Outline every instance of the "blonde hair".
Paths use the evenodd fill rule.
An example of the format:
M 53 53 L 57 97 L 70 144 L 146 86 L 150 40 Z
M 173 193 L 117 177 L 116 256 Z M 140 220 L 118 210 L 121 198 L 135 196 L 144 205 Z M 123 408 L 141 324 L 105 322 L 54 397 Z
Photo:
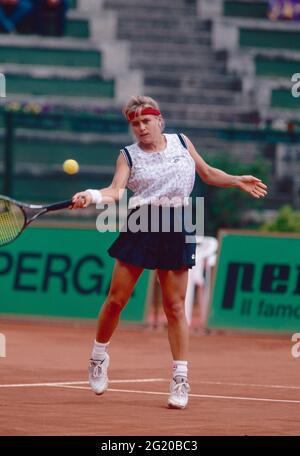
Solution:
M 128 119 L 128 115 L 133 112 L 136 112 L 138 115 L 144 108 L 148 107 L 151 107 L 156 109 L 160 111 L 160 109 L 159 105 L 153 98 L 146 96 L 133 96 L 127 103 L 123 109 L 123 115 L 124 115 L 126 119 Z M 164 120 L 162 116 L 159 117 L 161 117 L 162 125 L 162 131 L 164 128 L 165 124 Z

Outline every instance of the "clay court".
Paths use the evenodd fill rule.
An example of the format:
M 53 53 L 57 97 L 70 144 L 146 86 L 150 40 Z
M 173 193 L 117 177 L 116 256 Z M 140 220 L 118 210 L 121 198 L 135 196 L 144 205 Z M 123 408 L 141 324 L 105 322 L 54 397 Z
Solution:
M 87 381 L 87 364 L 94 335 L 94 323 L 76 322 L 15 321 L 2 319 L 0 330 L 6 337 L 7 357 L 0 359 L 1 372 L 0 389 L 1 412 L 0 419 L 0 435 L 18 436 L 43 435 L 72 436 L 76 435 L 121 436 L 142 436 L 267 435 L 297 435 L 300 400 L 299 367 L 300 360 L 292 357 L 290 336 L 284 337 L 215 334 L 206 336 L 195 334 L 191 336 L 190 373 L 191 391 L 189 407 L 184 410 L 171 410 L 166 407 L 169 383 L 171 361 L 165 329 L 130 328 L 120 327 L 115 334 L 110 347 L 111 360 L 109 389 L 103 396 L 97 397 L 89 389 Z

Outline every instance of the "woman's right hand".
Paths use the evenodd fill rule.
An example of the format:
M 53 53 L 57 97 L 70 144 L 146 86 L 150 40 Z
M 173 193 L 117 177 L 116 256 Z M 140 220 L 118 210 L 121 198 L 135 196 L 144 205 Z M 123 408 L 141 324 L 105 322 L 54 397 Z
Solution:
M 72 197 L 72 201 L 73 203 L 71 208 L 73 209 L 82 208 L 87 208 L 92 202 L 92 197 L 90 193 L 86 191 L 84 191 L 82 192 L 77 193 Z

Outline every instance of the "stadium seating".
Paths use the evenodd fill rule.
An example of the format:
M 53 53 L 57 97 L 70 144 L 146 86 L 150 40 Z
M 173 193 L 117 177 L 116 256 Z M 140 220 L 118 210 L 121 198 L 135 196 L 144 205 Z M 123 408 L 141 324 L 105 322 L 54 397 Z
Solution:
M 266 55 L 262 53 L 255 56 L 255 63 L 256 75 L 261 76 L 282 77 L 290 79 L 291 75 L 299 71 L 300 53 L 297 57 L 296 55 L 290 57 L 285 54 L 279 54 L 277 50 L 275 55 Z
M 131 94 L 144 93 L 158 99 L 167 122 L 167 131 L 182 131 L 189 135 L 200 152 L 208 159 L 211 152 L 226 152 L 250 162 L 258 155 L 265 155 L 269 143 L 274 144 L 280 135 L 282 141 L 291 141 L 289 134 L 282 131 L 263 131 L 261 125 L 268 117 L 276 118 L 282 111 L 285 119 L 289 119 L 293 111 L 293 119 L 297 122 L 297 99 L 289 100 L 287 82 L 289 74 L 297 71 L 300 28 L 297 24 L 272 23 L 266 18 L 268 2 L 261 0 L 214 0 L 173 0 L 171 9 L 169 0 L 160 0 L 153 9 L 153 0 L 127 0 L 77 1 L 73 0 L 68 11 L 66 37 L 1 36 L 2 45 L 0 51 L 1 71 L 6 74 L 9 91 L 9 103 L 41 105 L 41 113 L 28 117 L 26 125 L 23 118 L 16 130 L 16 156 L 20 159 L 24 143 L 22 167 L 26 163 L 34 163 L 34 156 L 41 150 L 45 150 L 44 161 L 40 158 L 40 166 L 50 165 L 58 171 L 60 162 L 72 149 L 72 154 L 84 166 L 102 166 L 106 173 L 112 171 L 118 148 L 123 144 L 131 141 L 126 123 L 121 118 L 121 106 Z M 45 106 L 51 107 L 49 117 L 44 111 Z M 34 145 L 30 154 L 26 140 Z M 0 126 L 3 135 L 3 119 L 0 114 Z M 50 154 L 55 144 L 56 154 Z M 208 14 L 209 9 L 215 13 Z
M 83 38 L 89 38 L 90 36 L 90 31 L 89 22 L 86 20 L 73 18 L 75 19 L 70 19 L 67 21 L 66 28 L 66 35 L 70 37 Z
M 5 112 L 14 111 L 14 137 L 11 145 L 15 161 L 15 176 L 12 189 L 14 197 L 19 195 L 28 200 L 55 200 L 70 194 L 70 186 L 106 185 L 111 178 L 118 151 L 122 144 L 129 142 L 127 122 L 121 117 L 121 106 L 133 87 L 140 87 L 140 79 L 136 72 L 129 70 L 126 60 L 128 52 L 126 45 L 113 38 L 113 31 L 108 36 L 102 28 L 106 26 L 112 29 L 113 20 L 109 12 L 95 15 L 93 10 L 77 8 L 79 2 L 73 0 L 70 5 L 65 37 L 6 35 L 1 35 L 0 59 L 1 65 L 0 71 L 5 74 L 8 94 L 7 99 L 1 102 L 0 111 L 0 135 L 2 142 L 0 149 L 0 174 L 3 174 L 3 163 L 5 148 Z M 69 176 L 62 172 L 62 163 L 67 158 L 76 158 L 80 164 L 80 173 L 76 176 Z M 57 186 L 50 184 L 51 179 L 55 181 L 57 177 Z M 105 33 L 106 43 L 101 38 L 101 33 Z M 56 193 L 49 190 L 54 186 Z M 42 195 L 41 185 L 45 190 Z M 118 65 L 122 65 L 121 73 Z M 89 182 L 89 177 L 95 181 Z
M 85 49 L 74 47 L 73 48 L 60 46 L 50 47 L 50 44 L 46 45 L 41 42 L 42 46 L 32 46 L 28 45 L 24 46 L 10 44 L 0 48 L 0 58 L 1 64 L 8 63 L 13 63 L 17 65 L 22 64 L 44 66 L 85 67 L 100 69 L 102 56 L 101 52 L 89 48 Z
M 207 0 L 199 0 L 199 12 L 202 18 L 212 22 L 212 43 L 215 50 L 226 52 L 227 56 L 227 70 L 242 79 L 242 90 L 246 99 L 251 100 L 251 104 L 257 107 L 260 119 L 259 128 L 267 127 L 273 129 L 284 136 L 279 142 L 286 142 L 287 151 L 299 141 L 299 121 L 300 117 L 299 104 L 299 98 L 292 94 L 292 76 L 298 72 L 300 56 L 299 48 L 300 28 L 299 22 L 288 20 L 268 20 L 268 0 L 240 0 L 236 1 L 218 0 L 211 2 Z M 291 201 L 291 194 L 286 193 L 286 202 L 293 202 L 296 207 L 300 205 L 298 180 L 295 170 L 290 170 L 290 176 L 294 182 L 293 201 Z M 285 195 L 280 194 L 280 184 L 271 179 L 272 186 L 271 199 L 279 201 L 282 196 L 281 205 Z M 275 175 L 279 161 L 278 157 L 280 145 L 275 143 L 271 161 Z M 267 133 L 263 140 L 270 139 Z
M 266 18 L 268 9 L 268 1 L 266 0 L 247 1 L 239 0 L 225 0 L 223 4 L 223 12 L 224 16 L 237 17 L 260 18 Z
M 104 80 L 96 76 L 83 79 L 64 76 L 65 77 L 58 77 L 58 75 L 52 75 L 48 73 L 46 77 L 40 77 L 28 74 L 20 74 L 6 71 L 6 80 L 12 94 L 25 94 L 29 93 L 34 96 L 42 96 L 87 97 L 95 97 L 114 98 L 114 88 L 113 81 L 109 80 Z

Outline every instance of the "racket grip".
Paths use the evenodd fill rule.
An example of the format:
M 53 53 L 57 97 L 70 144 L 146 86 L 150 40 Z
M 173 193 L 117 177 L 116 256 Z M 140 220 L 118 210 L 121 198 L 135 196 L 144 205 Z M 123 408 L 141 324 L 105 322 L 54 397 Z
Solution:
M 70 198 L 69 200 L 61 201 L 62 202 L 52 204 L 47 206 L 47 211 L 53 211 L 68 208 L 70 206 L 72 206 L 73 202 Z

